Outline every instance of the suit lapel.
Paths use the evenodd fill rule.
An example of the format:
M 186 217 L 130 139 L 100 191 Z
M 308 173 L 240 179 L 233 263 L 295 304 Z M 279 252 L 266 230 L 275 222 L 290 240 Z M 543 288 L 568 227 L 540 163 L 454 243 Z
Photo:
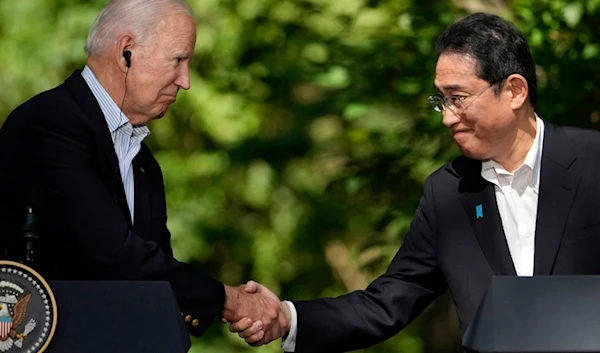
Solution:
M 534 275 L 551 275 L 557 253 L 581 175 L 580 166 L 575 163 L 576 157 L 568 147 L 568 140 L 563 131 L 549 123 L 545 123 L 545 132 L 540 177 L 540 182 L 535 240 Z
M 495 275 L 517 275 L 514 266 L 508 247 L 496 201 L 494 185 L 490 183 L 481 177 L 481 161 L 461 157 L 452 162 L 448 170 L 459 178 L 459 191 L 464 209 L 474 234 Z
M 496 201 L 494 186 L 481 177 L 481 162 L 472 161 L 474 165 L 460 181 L 460 188 L 462 196 L 462 203 L 474 233 L 491 267 L 496 275 L 516 275 L 514 265 L 508 247 Z
M 134 227 L 136 234 L 143 235 L 145 238 L 150 239 L 152 232 L 152 218 L 151 195 L 150 196 L 151 188 L 149 178 L 150 169 L 147 162 L 147 156 L 150 152 L 145 144 L 142 142 L 140 150 L 137 155 L 133 160 L 135 191 L 135 204 Z
M 80 71 L 76 71 L 64 82 L 71 92 L 76 102 L 81 109 L 83 113 L 89 120 L 92 125 L 96 140 L 100 150 L 109 167 L 106 178 L 114 194 L 115 201 L 119 204 L 128 223 L 130 228 L 132 227 L 131 218 L 126 198 L 114 145 L 104 116 L 96 99 L 83 78 Z

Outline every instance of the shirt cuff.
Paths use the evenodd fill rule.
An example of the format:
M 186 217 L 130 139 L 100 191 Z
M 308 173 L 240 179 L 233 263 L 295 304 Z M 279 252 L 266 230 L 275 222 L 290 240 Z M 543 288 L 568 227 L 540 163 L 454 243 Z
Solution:
M 293 303 L 289 301 L 284 301 L 289 307 L 291 314 L 291 323 L 290 330 L 287 336 L 282 340 L 281 346 L 284 352 L 295 352 L 296 341 L 297 333 L 297 314 L 296 309 Z

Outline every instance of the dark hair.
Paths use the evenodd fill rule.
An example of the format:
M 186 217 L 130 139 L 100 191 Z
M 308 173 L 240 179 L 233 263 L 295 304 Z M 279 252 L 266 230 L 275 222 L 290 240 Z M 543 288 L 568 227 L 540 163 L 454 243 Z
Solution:
M 437 50 L 438 56 L 450 53 L 465 54 L 474 58 L 477 62 L 476 75 L 492 84 L 499 83 L 512 74 L 520 74 L 527 80 L 529 91 L 529 102 L 535 108 L 537 97 L 537 83 L 535 71 L 535 65 L 526 40 L 517 28 L 511 23 L 495 15 L 482 13 L 475 13 L 465 17 L 449 26 L 440 36 L 437 41 Z M 500 87 L 494 87 L 495 93 L 499 93 Z

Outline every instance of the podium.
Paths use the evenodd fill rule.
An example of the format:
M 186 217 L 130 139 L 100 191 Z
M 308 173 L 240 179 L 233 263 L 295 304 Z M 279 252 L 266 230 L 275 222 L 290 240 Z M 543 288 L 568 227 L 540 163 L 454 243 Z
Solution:
M 493 278 L 473 320 L 463 335 L 463 347 L 468 352 L 600 352 L 600 276 L 537 276 L 529 277 L 501 276 Z
M 191 345 L 188 332 L 169 282 L 131 281 L 48 281 L 56 299 L 58 310 L 58 322 L 54 336 L 45 352 L 50 353 L 136 353 L 140 352 L 149 353 L 178 353 L 187 352 Z

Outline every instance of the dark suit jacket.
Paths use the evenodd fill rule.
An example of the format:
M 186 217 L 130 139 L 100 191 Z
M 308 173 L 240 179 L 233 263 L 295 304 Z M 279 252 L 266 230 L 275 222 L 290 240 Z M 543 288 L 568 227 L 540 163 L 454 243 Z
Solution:
M 414 219 L 402 245 L 386 272 L 366 288 L 337 298 L 294 302 L 298 313 L 298 327 L 296 352 L 335 352 L 359 349 L 382 341 L 394 335 L 424 310 L 435 298 L 449 289 L 454 301 L 463 333 L 473 317 L 493 275 L 516 275 L 503 230 L 496 202 L 494 186 L 481 177 L 481 161 L 460 157 L 432 174 L 426 181 L 424 193 Z M 600 274 L 600 133 L 579 129 L 558 127 L 546 122 L 541 164 L 540 185 L 535 241 L 534 275 L 548 275 Z M 476 218 L 476 205 L 482 205 L 483 218 Z
M 221 311 L 225 297 L 223 285 L 190 265 L 174 260 L 170 243 L 170 234 L 166 226 L 166 207 L 162 171 L 145 143 L 133 161 L 135 186 L 135 213 L 133 227 L 124 192 L 114 146 L 104 117 L 95 98 L 79 72 L 75 72 L 62 85 L 36 96 L 13 111 L 0 130 L 0 233 L 9 257 L 17 259 L 21 257 L 17 234 L 23 223 L 24 205 L 33 202 L 37 207 L 40 242 L 37 246 L 35 269 L 48 279 L 73 280 L 165 280 L 170 282 L 184 316 L 190 316 L 187 324 L 191 334 L 200 335 Z

